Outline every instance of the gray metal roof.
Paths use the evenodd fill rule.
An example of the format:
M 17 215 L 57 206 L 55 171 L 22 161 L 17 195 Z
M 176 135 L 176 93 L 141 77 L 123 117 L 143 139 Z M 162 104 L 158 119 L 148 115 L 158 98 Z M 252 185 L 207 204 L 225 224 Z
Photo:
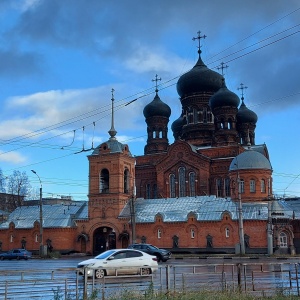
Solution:
M 135 203 L 136 223 L 154 223 L 156 216 L 160 215 L 164 222 L 185 222 L 192 213 L 198 221 L 217 221 L 221 220 L 224 213 L 228 212 L 233 220 L 238 220 L 238 202 L 234 202 L 229 198 L 218 198 L 214 196 L 198 196 L 196 197 L 168 198 L 169 199 L 144 199 L 140 198 L 136 199 Z M 47 205 L 43 204 L 43 228 L 58 228 L 71 227 L 75 226 L 75 221 L 81 219 L 88 220 L 88 201 L 74 202 L 70 205 L 63 204 Z M 18 208 L 10 214 L 8 220 L 0 225 L 0 229 L 8 229 L 10 222 L 14 222 L 16 228 L 33 228 L 35 220 L 39 222 L 39 205 L 32 206 L 22 206 Z M 300 219 L 300 198 L 296 201 L 292 201 L 276 200 L 272 201 L 272 218 L 295 218 Z M 253 203 L 242 203 L 243 220 L 268 220 L 268 202 L 255 202 Z M 128 202 L 119 216 L 121 218 L 130 218 L 130 210 Z
M 281 200 L 273 201 L 272 211 L 273 211 L 276 213 L 271 216 L 274 218 L 293 218 L 300 219 L 300 199 L 296 199 L 291 201 L 286 201 L 283 199 Z
M 101 144 L 95 148 L 91 155 L 97 155 L 101 154 L 101 148 L 105 143 L 109 150 L 110 150 L 109 153 L 122 153 L 127 145 L 121 143 L 115 138 L 110 138 L 109 140 L 104 143 Z M 131 156 L 132 156 L 129 150 L 128 151 L 128 155 Z
M 189 213 L 193 213 L 198 221 L 217 221 L 222 219 L 223 213 L 228 212 L 233 220 L 238 220 L 238 203 L 228 198 L 218 198 L 214 196 L 199 196 L 195 197 L 172 198 L 164 199 L 144 199 L 138 198 L 135 202 L 136 223 L 151 223 L 155 222 L 155 217 L 160 214 L 164 222 L 183 222 L 187 221 Z M 268 216 L 268 204 L 264 202 L 254 203 L 243 203 L 242 207 L 244 220 L 267 220 Z M 119 217 L 123 217 L 130 218 L 130 206 L 129 202 L 124 208 Z
M 230 171 L 234 170 L 249 169 L 263 169 L 272 170 L 272 168 L 269 160 L 262 154 L 261 153 L 251 149 L 249 149 L 235 157 L 232 161 L 229 168 Z
M 70 205 L 61 204 L 49 205 L 42 205 L 43 217 L 43 227 L 45 228 L 70 227 L 74 226 L 74 221 L 78 219 L 87 219 L 88 215 L 88 207 L 87 202 L 74 202 Z M 0 225 L 0 229 L 8 229 L 10 222 L 14 222 L 16 228 L 34 228 L 34 222 L 40 220 L 40 207 L 37 205 L 33 206 L 22 206 L 15 209 L 9 216 L 8 220 Z

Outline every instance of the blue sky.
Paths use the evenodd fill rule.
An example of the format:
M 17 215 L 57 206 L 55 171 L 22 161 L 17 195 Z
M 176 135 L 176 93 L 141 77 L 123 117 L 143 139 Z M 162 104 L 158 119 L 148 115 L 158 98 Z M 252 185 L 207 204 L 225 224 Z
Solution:
M 159 97 L 171 107 L 172 113 L 169 125 L 169 142 L 173 142 L 171 123 L 180 116 L 181 106 L 175 86 L 179 76 L 193 67 L 197 59 L 197 43 L 192 41 L 199 30 L 208 37 L 202 43 L 202 57 L 207 66 L 215 70 L 223 62 L 230 66 L 224 71 L 228 89 L 240 95 L 238 88 L 241 82 L 248 87 L 245 92 L 245 104 L 257 113 L 256 144 L 267 143 L 273 170 L 273 191 L 275 195 L 300 196 L 299 128 L 300 112 L 300 34 L 300 4 L 298 0 L 235 1 L 231 0 L 191 1 L 167 0 L 163 1 L 41 0 L 9 0 L 0 2 L 0 156 L 0 167 L 6 177 L 16 170 L 27 173 L 33 187 L 39 187 L 38 178 L 29 170 L 34 169 L 41 178 L 44 197 L 72 196 L 74 200 L 86 200 L 88 192 L 88 152 L 80 152 L 107 140 L 110 123 L 111 89 L 115 89 L 115 126 L 118 140 L 128 144 L 133 155 L 142 155 L 146 141 L 146 126 L 142 112 L 145 105 L 153 100 L 155 87 L 152 81 L 157 73 L 162 79 L 159 88 Z M 124 105 L 135 98 L 139 99 L 128 106 Z

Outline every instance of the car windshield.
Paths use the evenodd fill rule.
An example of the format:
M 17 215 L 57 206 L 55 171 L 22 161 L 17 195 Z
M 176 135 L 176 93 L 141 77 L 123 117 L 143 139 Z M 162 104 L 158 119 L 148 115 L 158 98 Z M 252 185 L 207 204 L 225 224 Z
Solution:
M 102 253 L 95 257 L 95 259 L 104 259 L 106 258 L 112 254 L 116 252 L 116 250 L 110 250 L 106 251 Z

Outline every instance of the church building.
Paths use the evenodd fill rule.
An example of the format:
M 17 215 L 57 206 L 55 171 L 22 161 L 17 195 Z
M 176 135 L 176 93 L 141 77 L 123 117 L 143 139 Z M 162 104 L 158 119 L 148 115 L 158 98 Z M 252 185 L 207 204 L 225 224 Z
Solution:
M 88 157 L 89 169 L 88 203 L 73 203 L 60 205 L 50 205 L 43 203 L 44 218 L 43 227 L 43 243 L 60 252 L 83 252 L 95 255 L 111 248 L 126 248 L 131 243 L 150 243 L 159 247 L 169 249 L 175 253 L 293 253 L 300 252 L 300 227 L 297 220 L 300 215 L 300 210 L 294 209 L 290 202 L 274 200 L 272 190 L 272 168 L 266 144 L 255 145 L 255 134 L 258 118 L 255 112 L 247 108 L 243 93 L 245 87 L 241 85 L 242 99 L 227 88 L 224 76 L 208 68 L 202 60 L 200 46 L 201 37 L 199 32 L 197 39 L 199 43 L 198 60 L 193 68 L 181 76 L 177 83 L 177 90 L 182 109 L 180 116 L 170 126 L 175 141 L 170 145 L 168 137 L 169 121 L 172 109 L 160 99 L 157 83 L 160 79 L 156 76 L 156 87 L 154 99 L 144 107 L 145 127 L 147 139 L 143 155 L 133 156 L 128 146 L 119 142 L 114 125 L 114 95 L 112 91 L 112 117 L 108 140 L 96 147 Z M 26 241 L 26 247 L 30 250 L 37 250 L 40 242 L 39 231 L 38 205 L 30 209 L 30 219 L 28 213 L 29 207 L 19 207 L 10 216 L 7 221 L 0 224 L 0 240 L 3 250 L 19 247 L 22 239 Z M 51 222 L 51 216 L 56 213 L 59 221 Z M 22 222 L 16 221 L 22 214 L 24 217 Z

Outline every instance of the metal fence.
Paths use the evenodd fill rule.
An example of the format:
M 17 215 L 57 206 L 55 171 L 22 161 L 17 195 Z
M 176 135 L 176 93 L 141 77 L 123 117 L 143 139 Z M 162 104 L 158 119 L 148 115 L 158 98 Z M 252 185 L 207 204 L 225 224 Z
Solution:
M 236 291 L 247 294 L 263 296 L 268 296 L 280 293 L 284 295 L 300 295 L 298 267 L 298 263 L 287 263 L 263 263 L 213 264 L 177 264 L 172 264 L 161 265 L 156 273 L 152 275 L 116 276 L 109 276 L 99 280 L 93 277 L 81 276 L 76 268 L 65 268 L 52 270 L 0 271 L 0 299 L 59 299 L 76 300 L 87 299 L 96 294 L 98 299 L 106 300 L 124 293 L 133 293 L 143 295 L 164 292 L 205 291 L 209 290 L 220 291 Z

